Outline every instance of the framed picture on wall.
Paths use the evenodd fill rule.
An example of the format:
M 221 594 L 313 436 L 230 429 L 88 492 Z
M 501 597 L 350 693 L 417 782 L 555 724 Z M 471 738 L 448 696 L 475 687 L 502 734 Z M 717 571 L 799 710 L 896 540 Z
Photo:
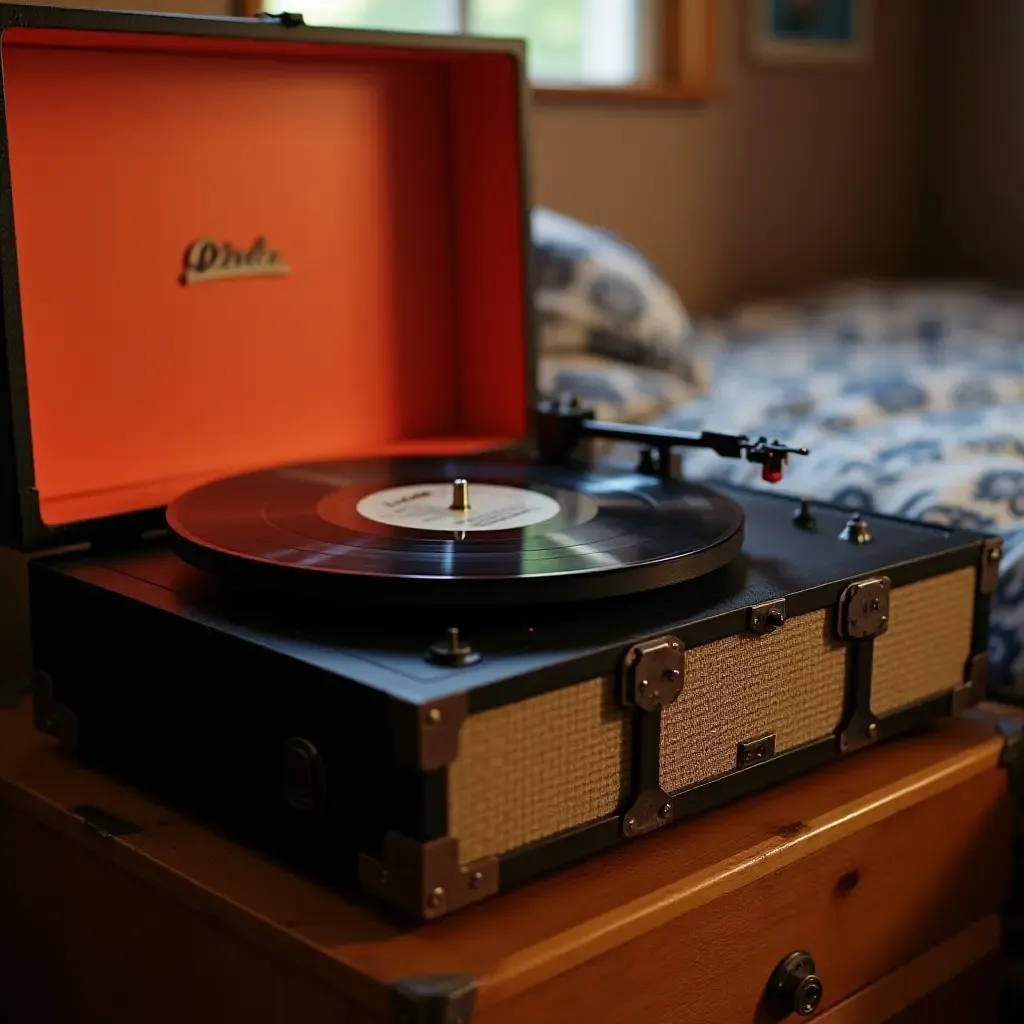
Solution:
M 873 46 L 873 0 L 748 0 L 748 46 L 752 55 L 760 61 L 775 64 L 862 64 L 871 60 Z

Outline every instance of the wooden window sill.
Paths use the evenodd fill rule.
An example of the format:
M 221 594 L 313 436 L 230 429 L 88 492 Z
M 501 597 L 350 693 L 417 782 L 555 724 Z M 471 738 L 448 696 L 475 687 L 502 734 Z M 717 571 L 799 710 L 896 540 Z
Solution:
M 653 81 L 633 86 L 613 87 L 593 87 L 571 84 L 560 87 L 537 85 L 532 88 L 533 99 L 542 104 L 663 105 L 701 105 L 722 99 L 722 92 L 717 82 L 716 57 L 717 0 L 664 0 L 659 6 L 659 33 L 660 49 L 659 72 Z
M 534 100 L 546 104 L 566 103 L 570 104 L 589 103 L 614 105 L 621 104 L 651 105 L 656 104 L 702 104 L 722 99 L 722 93 L 715 87 L 704 85 L 688 88 L 666 83 L 662 85 L 611 88 L 572 86 L 563 88 L 538 86 L 531 89 Z
M 540 103 L 635 105 L 705 104 L 722 99 L 722 94 L 715 82 L 716 50 L 717 0 L 663 0 L 658 7 L 659 70 L 658 80 L 645 85 L 618 87 L 589 87 L 581 85 L 568 85 L 564 87 L 536 86 L 532 88 L 532 97 Z M 235 6 L 244 17 L 257 17 L 263 8 L 263 0 L 235 0 Z M 303 0 L 295 0 L 294 9 L 302 12 Z

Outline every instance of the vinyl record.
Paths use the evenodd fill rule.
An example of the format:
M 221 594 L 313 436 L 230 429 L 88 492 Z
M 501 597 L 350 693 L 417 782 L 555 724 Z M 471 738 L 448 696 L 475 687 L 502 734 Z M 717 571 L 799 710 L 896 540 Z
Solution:
M 169 505 L 167 517 L 175 550 L 188 563 L 249 585 L 312 592 L 337 599 L 395 604 L 503 605 L 577 601 L 636 593 L 699 577 L 725 564 L 739 552 L 744 516 L 737 504 L 703 486 L 629 473 L 580 472 L 519 462 L 451 458 L 330 462 L 278 468 L 218 480 L 190 491 Z

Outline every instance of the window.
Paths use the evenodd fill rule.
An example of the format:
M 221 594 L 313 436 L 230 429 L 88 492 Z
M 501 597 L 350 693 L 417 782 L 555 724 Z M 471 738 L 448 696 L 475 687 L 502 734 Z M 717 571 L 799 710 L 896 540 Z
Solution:
M 710 49 L 715 0 L 261 0 L 244 0 L 248 14 L 300 12 L 309 24 L 368 29 L 434 33 L 457 33 L 524 38 L 528 45 L 528 69 L 535 90 L 554 95 L 665 97 L 683 99 L 705 99 L 710 89 Z

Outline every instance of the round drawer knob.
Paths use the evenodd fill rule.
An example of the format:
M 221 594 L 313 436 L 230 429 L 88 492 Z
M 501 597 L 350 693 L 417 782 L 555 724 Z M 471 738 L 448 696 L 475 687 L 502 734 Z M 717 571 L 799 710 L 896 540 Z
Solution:
M 816 966 L 809 952 L 798 951 L 790 954 L 779 963 L 769 981 L 766 993 L 766 1006 L 770 1015 L 777 1020 L 781 1020 L 793 1014 L 803 1017 L 812 1015 L 820 1004 L 823 996 L 823 985 L 816 973 Z

